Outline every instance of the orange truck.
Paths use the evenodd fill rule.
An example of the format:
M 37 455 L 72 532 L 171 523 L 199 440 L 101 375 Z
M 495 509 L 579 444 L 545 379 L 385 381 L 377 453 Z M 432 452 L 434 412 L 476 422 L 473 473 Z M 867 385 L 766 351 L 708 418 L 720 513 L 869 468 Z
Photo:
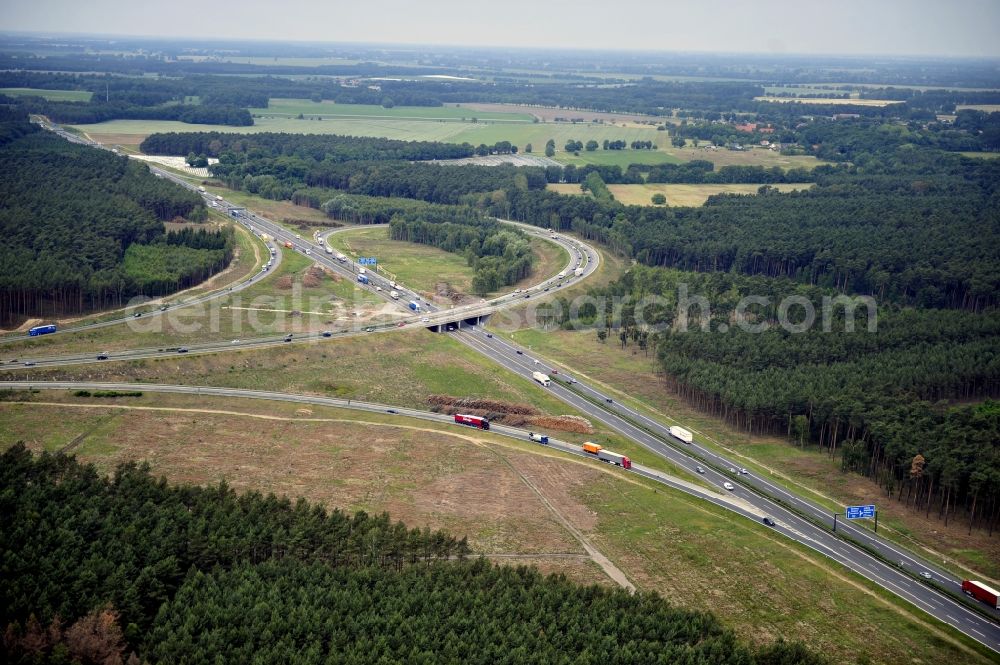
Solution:
M 287 240 L 284 244 L 284 247 L 289 248 L 293 248 L 294 246 L 292 242 L 288 241 Z
M 631 469 L 632 466 L 631 461 L 627 456 L 621 455 L 608 450 L 603 449 L 600 445 L 589 442 L 585 442 L 582 447 L 584 452 L 595 455 L 602 461 L 619 466 L 625 469 Z

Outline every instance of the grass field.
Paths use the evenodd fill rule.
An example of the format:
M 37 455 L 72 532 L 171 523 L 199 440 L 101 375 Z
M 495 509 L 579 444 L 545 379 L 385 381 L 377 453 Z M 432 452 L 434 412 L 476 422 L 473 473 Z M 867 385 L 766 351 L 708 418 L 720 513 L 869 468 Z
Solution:
M 780 437 L 749 435 L 695 409 L 671 391 L 656 372 L 655 356 L 645 354 L 633 345 L 622 351 L 616 344 L 599 342 L 594 331 L 545 330 L 526 328 L 512 334 L 514 339 L 563 371 L 573 368 L 577 375 L 616 393 L 619 399 L 668 424 L 680 424 L 693 431 L 700 442 L 725 450 L 753 472 L 770 477 L 773 482 L 784 485 L 833 511 L 839 511 L 842 506 L 878 502 L 880 511 L 879 532 L 915 551 L 940 553 L 936 560 L 960 574 L 971 569 L 980 577 L 1000 579 L 1000 551 L 996 546 L 996 540 L 979 531 L 967 534 L 967 522 L 954 521 L 946 527 L 941 520 L 926 519 L 922 513 L 912 511 L 893 501 L 885 500 L 883 489 L 863 477 L 841 472 L 839 461 L 812 447 L 803 449 Z M 614 256 L 602 262 L 606 280 L 623 271 L 625 265 L 613 265 Z
M 556 146 L 555 159 L 566 164 L 616 164 L 625 167 L 632 163 L 658 164 L 683 162 L 698 159 L 712 161 L 717 168 L 727 165 L 752 165 L 811 168 L 826 163 L 809 156 L 784 156 L 769 150 L 756 148 L 744 151 L 708 150 L 691 146 L 680 149 L 670 146 L 666 134 L 648 126 L 596 124 L 509 122 L 482 120 L 476 123 L 452 119 L 444 120 L 416 119 L 397 117 L 360 117 L 330 116 L 321 120 L 309 119 L 299 120 L 294 117 L 264 117 L 255 119 L 255 126 L 235 127 L 215 125 L 194 125 L 173 121 L 117 120 L 73 127 L 101 142 L 126 146 L 138 145 L 149 134 L 159 132 L 187 132 L 214 131 L 236 133 L 281 132 L 383 137 L 402 140 L 418 140 L 491 145 L 499 141 L 510 141 L 523 150 L 530 142 L 535 153 L 542 154 L 547 140 L 554 139 Z M 660 147 L 656 150 L 637 150 L 581 152 L 578 156 L 563 151 L 562 147 L 571 139 L 585 142 L 594 139 L 600 144 L 605 140 L 650 140 Z M 438 110 L 459 113 L 467 112 L 448 107 Z M 401 113 L 407 109 L 393 108 Z M 364 107 L 385 110 L 379 107 Z
M 463 294 L 470 294 L 473 271 L 462 255 L 447 252 L 431 246 L 392 240 L 388 239 L 388 229 L 384 227 L 374 228 L 364 228 L 335 234 L 329 238 L 330 245 L 352 258 L 359 256 L 376 257 L 379 262 L 380 272 L 395 281 L 428 296 L 436 293 L 438 284 L 447 284 L 452 291 Z
M 702 206 L 710 195 L 722 193 L 756 194 L 761 184 L 632 184 L 628 185 L 608 185 L 616 200 L 626 205 L 651 205 L 651 197 L 658 192 L 666 195 L 668 206 Z M 583 194 L 578 184 L 561 183 L 548 185 L 547 188 L 563 194 Z M 778 184 L 772 186 L 783 192 L 807 189 L 812 186 L 811 182 L 801 184 Z
M 615 166 L 620 166 L 623 170 L 632 164 L 640 164 L 655 165 L 667 163 L 678 163 L 682 160 L 669 153 L 662 150 L 599 150 L 591 152 L 583 151 L 576 155 L 562 151 L 556 153 L 555 159 L 563 164 L 571 164 L 576 165 L 593 164 Z
M 993 159 L 1000 158 L 1000 152 L 971 152 L 968 151 L 959 153 L 964 156 L 974 158 L 989 159 Z
M 473 271 L 463 256 L 441 250 L 431 246 L 388 239 L 388 228 L 382 227 L 354 230 L 335 234 L 330 237 L 330 244 L 350 257 L 373 256 L 378 259 L 381 274 L 429 297 L 443 293 L 438 287 L 443 284 L 449 287 L 444 291 L 457 295 L 471 293 Z M 536 258 L 536 269 L 532 274 L 517 284 L 502 288 L 505 292 L 541 281 L 562 269 L 568 261 L 565 251 L 552 243 L 533 237 L 531 241 Z M 469 297 L 463 300 L 478 301 L 478 297 Z
M 439 120 L 470 121 L 474 117 L 479 120 L 532 123 L 532 116 L 524 112 L 479 111 L 453 106 L 428 107 L 412 106 L 403 106 L 387 108 L 377 105 L 337 104 L 331 101 L 316 102 L 306 99 L 272 98 L 267 108 L 250 108 L 253 115 L 295 117 L 301 114 L 308 116 L 321 116 L 325 118 L 385 118 L 432 121 Z
M 658 591 L 679 607 L 711 611 L 749 643 L 768 643 L 779 637 L 802 641 L 837 662 L 920 663 L 944 662 L 985 663 L 990 660 L 959 637 L 895 600 L 887 599 L 869 585 L 761 526 L 675 492 L 633 480 L 602 464 L 565 457 L 543 448 L 476 431 L 380 414 L 359 414 L 336 409 L 282 403 L 166 395 L 111 399 L 77 398 L 61 392 L 41 392 L 29 398 L 36 404 L 0 403 L 0 448 L 22 439 L 35 449 L 56 450 L 75 440 L 75 454 L 107 473 L 120 461 L 147 461 L 171 482 L 209 484 L 224 480 L 236 489 L 299 497 L 347 510 L 386 511 L 411 527 L 443 528 L 468 539 L 475 552 L 562 573 L 581 583 L 611 583 L 584 552 L 580 538 L 597 548 L 642 591 Z
M 523 149 L 527 143 L 532 143 L 534 150 L 541 153 L 547 140 L 554 139 L 558 150 L 570 139 L 585 141 L 593 139 L 601 143 L 604 139 L 643 140 L 664 141 L 664 133 L 651 128 L 615 127 L 603 124 L 572 125 L 567 123 L 546 123 L 485 121 L 437 120 L 390 117 L 364 117 L 354 118 L 331 116 L 321 120 L 309 119 L 299 120 L 294 117 L 264 117 L 255 119 L 255 125 L 250 127 L 235 127 L 216 125 L 196 125 L 172 121 L 120 120 L 74 126 L 79 130 L 102 142 L 136 146 L 147 135 L 157 132 L 187 132 L 214 131 L 240 133 L 277 132 L 331 134 L 381 137 L 405 140 L 429 140 L 490 145 L 506 139 Z M 448 109 L 453 112 L 468 113 L 472 117 L 471 112 Z
M 57 90 L 22 88 L 0 88 L 0 94 L 16 97 L 23 96 L 39 96 L 44 98 L 49 101 L 90 101 L 91 97 L 93 93 L 89 91 L 67 90 Z
M 988 113 L 1000 112 L 1000 105 L 991 105 L 988 104 L 984 105 L 956 105 L 956 111 L 965 109 L 969 109 L 981 111 Z

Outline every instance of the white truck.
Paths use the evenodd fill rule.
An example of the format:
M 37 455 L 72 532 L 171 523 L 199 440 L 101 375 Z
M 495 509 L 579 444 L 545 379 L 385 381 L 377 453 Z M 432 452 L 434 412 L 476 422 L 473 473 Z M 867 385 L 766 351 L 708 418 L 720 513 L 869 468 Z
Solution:
M 557 278 L 560 279 L 564 278 L 565 277 L 565 273 L 566 272 L 562 271 L 557 274 Z
M 579 267 L 575 269 L 574 274 L 575 276 L 579 277 L 583 275 L 585 270 L 581 267 Z
M 319 237 L 318 236 L 317 241 L 319 245 L 324 245 L 324 239 L 321 237 Z
M 346 261 L 346 257 L 343 253 L 338 253 L 336 257 L 338 261 L 342 262 Z
M 326 246 L 325 249 L 325 253 L 329 255 L 331 255 L 335 252 L 334 251 L 331 246 Z
M 359 268 L 359 270 L 358 274 L 362 275 L 366 274 L 366 269 L 364 268 Z
M 685 443 L 690 444 L 693 442 L 693 436 L 691 432 L 679 426 L 672 426 L 668 429 L 671 435 L 679 439 Z
M 549 376 L 541 372 L 536 371 L 532 373 L 532 378 L 543 386 L 545 387 L 549 387 L 551 383 L 551 380 Z
M 543 444 L 549 444 L 549 439 L 547 435 L 538 434 L 530 431 L 528 436 L 531 441 L 537 442 Z
M 393 290 L 394 291 L 391 291 L 390 295 L 392 299 L 397 300 L 399 299 L 399 294 L 397 291 Z

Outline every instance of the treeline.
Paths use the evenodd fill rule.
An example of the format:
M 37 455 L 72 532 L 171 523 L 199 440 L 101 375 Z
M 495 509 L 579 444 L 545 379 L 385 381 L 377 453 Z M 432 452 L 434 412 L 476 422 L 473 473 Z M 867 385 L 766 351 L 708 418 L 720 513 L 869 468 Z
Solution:
M 153 133 L 140 144 L 141 151 L 148 154 L 185 156 L 192 153 L 222 158 L 225 153 L 242 157 L 263 159 L 293 156 L 318 162 L 451 159 L 473 156 L 473 146 L 467 143 L 458 144 L 429 141 L 408 141 L 370 137 L 355 137 L 331 135 L 272 133 L 238 134 L 222 132 Z
M 606 306 L 584 308 L 579 321 L 570 321 L 568 302 L 546 322 L 567 327 L 582 324 L 597 327 L 600 336 L 627 347 L 630 343 L 655 356 L 669 386 L 699 409 L 748 432 L 788 436 L 801 445 L 817 445 L 840 459 L 844 469 L 871 477 L 899 500 L 946 520 L 959 517 L 992 534 L 1000 518 L 1000 404 L 988 400 L 1000 396 L 1000 318 L 993 309 L 985 313 L 869 307 L 863 302 L 824 304 L 837 292 L 819 287 L 803 287 L 783 278 L 752 277 L 729 273 L 695 273 L 637 266 L 609 286 L 591 291 Z M 782 300 L 791 295 L 809 302 L 816 319 L 808 326 L 805 310 L 797 305 L 782 313 Z M 612 316 L 612 297 L 621 299 L 617 317 Z M 740 307 L 745 296 L 755 296 L 759 301 Z M 985 400 L 982 404 L 957 406 L 952 403 Z M 642 303 L 649 296 L 659 296 L 655 302 Z
M 1000 287 L 1000 257 L 991 249 L 1000 243 L 1000 206 L 996 206 L 1000 168 L 993 160 L 974 160 L 906 146 L 882 153 L 858 155 L 854 167 L 816 167 L 816 186 L 806 191 L 783 194 L 765 188 L 758 196 L 716 195 L 700 208 L 649 208 L 539 191 L 504 190 L 503 195 L 480 195 L 476 204 L 492 213 L 549 228 L 570 229 L 647 264 L 696 271 L 733 271 L 750 275 L 789 277 L 795 281 L 922 306 L 979 310 L 997 304 Z
M 181 217 L 196 221 L 205 219 L 207 213 L 200 197 L 164 179 L 154 177 L 145 165 L 103 151 L 72 144 L 50 134 L 38 131 L 21 118 L 0 122 L 0 134 L 21 137 L 0 146 L 0 227 L 5 241 L 0 247 L 0 320 L 7 324 L 28 316 L 45 317 L 84 312 L 122 304 L 130 297 L 143 294 L 147 283 L 142 262 L 125 263 L 128 252 L 148 260 L 155 254 L 171 266 L 171 280 L 183 286 L 222 267 L 230 254 L 226 238 L 191 232 L 165 236 L 163 222 Z M 157 295 L 165 293 L 158 278 Z
M 44 115 L 54 122 L 66 124 L 89 124 L 118 119 L 153 120 L 168 120 L 194 124 L 210 124 L 240 126 L 253 126 L 253 118 L 247 109 L 230 106 L 213 106 L 174 104 L 155 106 L 143 106 L 124 103 L 49 101 L 42 98 L 29 96 L 12 98 L 0 94 L 0 103 L 11 105 L 25 113 Z
M 648 167 L 649 171 L 645 181 L 651 183 L 681 183 L 700 184 L 704 183 L 751 184 L 802 183 L 812 182 L 817 178 L 814 170 L 799 168 L 786 170 L 779 167 L 733 165 L 723 166 L 717 172 L 712 162 L 704 160 L 693 160 L 678 164 L 664 164 Z
M 390 239 L 430 245 L 449 252 L 462 254 L 473 269 L 472 291 L 478 295 L 484 295 L 529 276 L 532 268 L 533 256 L 529 239 L 519 230 L 504 226 L 494 219 L 486 217 L 474 209 L 465 207 L 425 204 L 404 212 L 395 212 L 390 221 Z

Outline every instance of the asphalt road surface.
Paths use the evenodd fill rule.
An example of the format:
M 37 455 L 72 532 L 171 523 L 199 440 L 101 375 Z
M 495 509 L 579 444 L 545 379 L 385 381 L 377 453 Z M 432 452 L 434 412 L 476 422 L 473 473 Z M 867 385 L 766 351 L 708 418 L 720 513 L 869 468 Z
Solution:
M 723 506 L 749 519 L 774 518 L 776 530 L 840 563 L 1000 653 L 1000 613 L 982 604 L 976 607 L 987 616 L 965 606 L 959 580 L 948 571 L 922 559 L 861 527 L 840 520 L 837 533 L 831 532 L 832 514 L 754 473 L 742 474 L 737 463 L 697 444 L 685 444 L 670 435 L 667 427 L 581 381 L 560 374 L 547 390 L 583 413 L 719 488 L 718 493 L 705 492 L 687 483 L 678 483 L 650 469 L 634 466 L 632 471 Z M 419 310 L 402 321 L 408 327 L 455 324 L 453 337 L 511 371 L 531 379 L 532 371 L 548 372 L 551 365 L 522 348 L 496 336 L 491 337 L 480 327 L 462 325 L 461 321 L 498 311 L 555 288 L 564 281 L 554 276 L 520 293 L 508 293 L 481 303 L 443 310 L 402 285 L 391 288 L 387 277 L 369 272 L 369 285 L 360 285 L 405 309 L 410 301 L 419 302 Z M 287 243 L 316 262 L 354 280 L 360 267 L 349 260 L 339 261 L 314 239 L 303 239 L 287 229 L 247 210 L 232 210 L 233 217 L 256 234 L 267 233 L 280 245 Z M 171 392 L 189 392 L 345 406 L 344 401 L 310 396 L 219 388 L 120 384 L 130 389 Z M 596 270 L 599 254 L 586 244 L 561 236 L 551 239 L 566 248 L 571 260 L 563 271 L 570 275 L 579 260 L 583 275 L 569 279 L 582 279 Z M 240 349 L 321 340 L 316 334 L 295 336 L 290 343 L 281 335 L 238 343 Z M 446 416 L 382 405 L 351 403 L 355 407 L 367 410 L 396 410 L 399 414 L 448 420 Z M 100 362 L 93 356 L 75 356 L 33 359 L 37 366 Z M 177 353 L 177 349 L 142 349 L 115 355 L 115 359 L 149 358 Z M 189 354 L 233 350 L 233 344 L 209 343 L 188 346 Z M 11 386 L 84 387 L 75 383 L 11 382 Z M 190 184 L 168 172 L 151 165 L 153 171 L 194 190 Z M 551 439 L 551 446 L 585 456 L 577 447 Z M 526 438 L 525 431 L 496 426 L 497 433 Z M 236 207 L 206 194 L 206 199 L 228 210 Z M 331 331 L 331 337 L 365 333 L 361 331 Z M 394 331 L 396 323 L 377 327 L 373 332 Z M 74 142 L 88 143 L 75 135 L 59 132 Z M 400 293 L 399 302 L 388 297 L 392 289 Z M 538 228 L 521 225 L 529 233 L 540 234 Z M 114 325 L 122 319 L 92 325 Z M 725 482 L 734 486 L 732 491 L 724 489 Z M 930 581 L 919 574 L 930 573 Z

